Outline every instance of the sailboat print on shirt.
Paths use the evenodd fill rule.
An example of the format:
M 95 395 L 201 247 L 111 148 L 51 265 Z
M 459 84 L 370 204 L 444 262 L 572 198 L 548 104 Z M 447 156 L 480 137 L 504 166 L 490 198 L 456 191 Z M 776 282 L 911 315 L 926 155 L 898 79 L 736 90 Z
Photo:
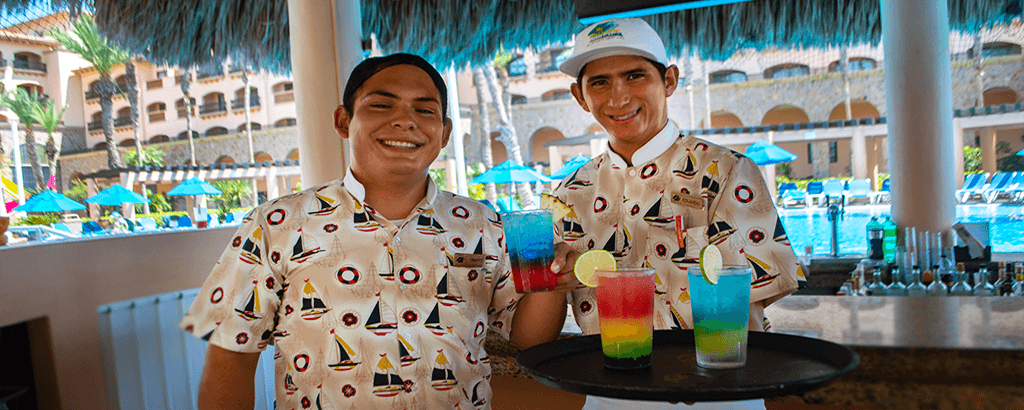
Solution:
M 706 233 L 709 243 L 718 245 L 725 241 L 728 237 L 737 231 L 737 230 L 723 220 L 719 220 L 712 223 L 708 228 Z
M 398 335 L 399 341 L 399 349 L 401 366 L 406 367 L 410 366 L 420 359 L 420 357 L 413 357 L 412 354 L 416 350 L 409 341 L 405 339 L 402 335 Z
M 720 192 L 720 185 L 717 179 L 719 175 L 718 165 L 718 161 L 712 161 L 712 165 L 709 165 L 704 176 L 703 176 L 701 185 L 702 195 L 704 199 L 714 200 Z
M 574 209 L 570 209 L 569 213 L 562 220 L 562 225 L 563 231 L 562 235 L 564 240 L 569 242 L 577 240 L 586 235 L 579 221 Z
M 249 293 L 247 298 L 243 299 L 236 307 L 234 310 L 239 316 L 247 321 L 252 321 L 262 318 L 258 290 L 257 281 L 253 281 L 253 286 Z
M 258 243 L 262 241 L 262 228 L 257 228 L 245 242 L 240 253 L 240 260 L 246 263 L 262 265 L 261 258 L 261 251 L 258 245 Z
M 672 171 L 675 176 L 681 177 L 685 179 L 693 179 L 698 173 L 696 165 L 696 160 L 692 152 L 687 148 L 687 154 L 682 169 Z
M 337 371 L 344 371 L 353 369 L 361 363 L 353 360 L 356 358 L 356 352 L 332 329 L 330 333 L 333 335 L 333 340 L 336 347 L 337 355 L 330 355 L 328 360 L 332 360 L 334 362 L 327 365 L 330 368 Z M 336 350 L 331 350 L 329 354 L 333 353 Z
M 427 235 L 437 235 L 446 231 L 438 222 L 434 217 L 434 213 L 432 209 L 424 209 L 418 217 L 416 229 L 419 233 Z
M 404 390 L 404 381 L 395 372 L 395 368 L 387 358 L 386 354 L 381 354 L 382 359 L 378 363 L 374 376 L 373 387 L 374 385 L 373 393 L 380 397 L 391 397 L 396 395 Z
M 353 227 L 357 230 L 363 232 L 373 232 L 381 227 L 380 223 L 375 220 L 372 215 L 367 213 L 364 206 L 358 201 L 354 201 Z
M 780 217 L 777 217 L 776 225 L 775 226 L 773 236 L 773 241 L 790 247 L 790 241 L 786 233 Z
M 661 197 L 651 206 L 643 217 L 644 220 L 653 226 L 660 227 L 666 225 L 674 220 L 670 210 L 666 213 L 663 206 L 663 200 Z M 665 193 L 662 190 L 662 195 Z
M 473 254 L 484 255 L 485 261 L 497 261 L 499 256 L 495 255 L 488 255 L 484 253 L 483 246 L 483 240 L 482 229 L 481 232 L 481 237 L 478 242 L 474 250 Z
M 780 275 L 771 275 L 768 273 L 772 270 L 772 266 L 761 260 L 748 254 L 744 253 L 749 262 L 754 274 L 754 279 L 751 284 L 751 287 L 755 289 L 766 286 L 772 283 Z
M 397 317 L 393 309 L 382 300 L 379 292 L 375 295 L 378 297 L 378 301 L 371 313 L 364 327 L 373 333 L 378 336 L 384 336 L 397 329 Z
M 292 375 L 289 372 L 284 379 L 284 387 L 287 395 L 291 395 L 295 393 L 298 389 L 297 385 L 294 383 Z
M 339 201 L 323 196 L 318 192 L 314 192 L 314 197 L 308 211 L 308 215 L 314 215 L 323 216 L 332 214 L 337 208 L 339 204 Z
M 481 382 L 477 382 L 474 386 L 472 396 L 469 396 L 465 390 L 463 389 L 464 396 L 471 401 L 474 407 L 482 407 L 487 403 L 486 399 L 480 396 L 478 390 Z
M 293 247 L 293 253 L 289 260 L 299 263 L 302 263 L 308 260 L 314 255 L 324 251 L 312 235 L 305 234 L 300 227 L 298 231 L 300 235 Z
M 304 295 L 302 298 L 301 317 L 306 320 L 315 320 L 320 318 L 326 313 L 332 309 L 326 305 L 313 285 L 306 278 L 303 290 Z
M 579 180 L 578 175 L 582 167 L 573 172 L 569 178 L 564 181 L 563 186 L 567 189 L 571 190 L 575 190 L 593 185 L 591 181 L 587 180 Z
M 449 272 L 446 271 L 437 286 L 437 292 L 436 297 L 441 305 L 448 307 L 453 306 L 464 301 L 457 285 L 457 282 L 449 280 Z
M 435 365 L 433 369 L 431 379 L 433 388 L 440 391 L 450 390 L 456 386 L 458 382 L 451 368 L 451 365 L 442 350 L 437 350 L 438 354 L 435 360 Z
M 439 304 L 435 303 L 435 306 L 430 313 L 424 323 L 424 326 L 430 330 L 434 334 L 438 336 L 443 336 L 445 333 L 445 331 L 440 324 L 439 315 Z

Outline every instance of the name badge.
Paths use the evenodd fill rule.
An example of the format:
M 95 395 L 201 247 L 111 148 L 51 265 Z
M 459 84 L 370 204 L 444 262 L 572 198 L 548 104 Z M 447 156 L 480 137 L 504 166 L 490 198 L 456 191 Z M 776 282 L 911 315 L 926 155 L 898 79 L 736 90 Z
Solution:
M 672 203 L 680 205 L 699 210 L 704 210 L 704 202 L 701 197 L 693 196 L 677 192 L 671 194 L 671 201 Z
M 453 266 L 458 267 L 483 267 L 484 265 L 485 256 L 481 254 L 474 254 L 456 253 L 454 256 L 454 261 Z

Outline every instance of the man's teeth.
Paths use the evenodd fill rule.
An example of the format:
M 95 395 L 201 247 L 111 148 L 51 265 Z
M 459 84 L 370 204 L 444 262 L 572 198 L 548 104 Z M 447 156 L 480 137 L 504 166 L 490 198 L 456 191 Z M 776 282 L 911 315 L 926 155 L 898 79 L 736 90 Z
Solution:
M 387 146 L 401 148 L 415 148 L 419 146 L 413 143 L 401 141 L 381 141 Z
M 625 115 L 617 117 L 613 116 L 611 117 L 615 120 L 624 120 L 636 115 L 639 110 L 635 111 Z

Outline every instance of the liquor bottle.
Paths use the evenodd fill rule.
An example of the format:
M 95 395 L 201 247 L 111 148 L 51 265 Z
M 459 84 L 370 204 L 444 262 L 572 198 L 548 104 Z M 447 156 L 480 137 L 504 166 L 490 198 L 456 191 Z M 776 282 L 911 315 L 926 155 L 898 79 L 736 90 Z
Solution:
M 995 290 L 991 283 L 988 280 L 988 272 L 986 267 L 982 266 L 975 274 L 975 284 L 972 293 L 975 296 L 991 296 L 995 295 Z
M 883 253 L 887 262 L 892 263 L 895 261 L 895 257 L 897 244 L 897 226 L 888 216 L 883 224 Z
M 954 260 L 953 250 L 952 246 L 946 246 L 943 239 L 943 235 L 938 235 L 939 248 L 941 252 L 939 264 L 939 278 L 947 287 L 951 287 L 954 283 L 954 275 L 956 271 L 956 264 Z
M 906 296 L 907 292 L 906 293 L 907 288 L 902 282 L 899 267 L 895 267 L 890 270 L 890 277 L 891 281 L 890 285 L 886 287 L 886 296 Z
M 1024 297 L 1024 263 L 1018 262 L 1015 266 L 1014 282 L 1012 286 L 1012 295 L 1019 297 Z
M 938 265 L 934 265 L 931 270 L 933 272 L 933 279 L 931 283 L 927 286 L 928 295 L 933 296 L 947 296 L 949 290 L 945 283 L 941 279 L 941 267 Z
M 867 241 L 867 258 L 873 260 L 880 260 L 884 258 L 883 244 L 884 238 L 883 224 L 881 224 L 874 215 L 866 225 Z
M 906 291 L 907 296 L 927 296 L 927 289 L 921 282 L 921 272 L 918 265 L 913 266 L 911 283 L 907 286 Z
M 1012 282 L 1008 276 L 1005 262 L 998 262 L 998 267 L 997 280 L 993 285 L 996 296 L 1009 296 L 1012 291 Z
M 950 289 L 950 296 L 972 296 L 972 289 L 967 283 L 967 277 L 963 263 L 956 263 L 956 271 L 954 281 L 955 281 L 954 285 Z
M 882 296 L 886 295 L 886 288 L 881 279 L 881 270 L 876 268 L 872 272 L 872 283 L 867 289 L 866 295 L 871 296 Z
M 918 242 L 916 243 L 917 251 L 917 264 L 922 267 L 922 282 L 930 282 L 930 279 L 926 280 L 923 275 L 923 271 L 928 269 L 934 263 L 931 259 L 931 233 L 928 231 L 919 232 Z

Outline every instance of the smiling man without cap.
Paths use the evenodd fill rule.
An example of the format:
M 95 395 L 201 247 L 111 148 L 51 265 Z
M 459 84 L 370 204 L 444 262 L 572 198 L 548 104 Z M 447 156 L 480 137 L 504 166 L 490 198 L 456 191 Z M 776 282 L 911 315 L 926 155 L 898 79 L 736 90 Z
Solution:
M 483 344 L 489 328 L 523 348 L 555 339 L 565 319 L 549 312 L 565 310 L 565 291 L 574 285 L 563 247 L 552 268 L 562 273 L 557 291 L 521 296 L 514 290 L 499 216 L 483 204 L 436 188 L 426 170 L 448 141 L 452 125 L 446 114 L 447 89 L 439 73 L 422 58 L 406 53 L 364 60 L 353 70 L 334 119 L 338 134 L 351 142 L 352 164 L 344 178 L 267 202 L 247 215 L 181 324 L 183 329 L 210 342 L 199 395 L 201 409 L 253 409 L 253 379 L 260 351 L 273 344 L 277 409 L 304 408 L 428 409 L 451 408 L 490 408 L 490 360 Z
M 609 135 L 608 149 L 562 181 L 553 194 L 575 210 L 557 225 L 561 236 L 576 253 L 598 248 L 612 252 L 621 266 L 652 266 L 657 272 L 654 323 L 656 329 L 692 328 L 687 267 L 696 266 L 701 248 L 712 242 L 721 248 L 725 264 L 750 264 L 754 269 L 750 309 L 750 330 L 767 330 L 769 326 L 762 313 L 765 306 L 799 288 L 805 281 L 760 172 L 751 160 L 732 150 L 680 133 L 667 114 L 667 98 L 675 92 L 678 82 L 678 67 L 669 64 L 662 40 L 647 23 L 639 19 L 613 19 L 588 26 L 576 36 L 573 55 L 560 65 L 560 71 L 577 79 L 570 89 L 576 101 L 602 125 Z M 584 409 L 764 409 L 763 400 L 688 404 L 619 400 L 589 396 Z M 586 335 L 600 333 L 594 287 L 572 290 L 571 301 L 576 321 Z

